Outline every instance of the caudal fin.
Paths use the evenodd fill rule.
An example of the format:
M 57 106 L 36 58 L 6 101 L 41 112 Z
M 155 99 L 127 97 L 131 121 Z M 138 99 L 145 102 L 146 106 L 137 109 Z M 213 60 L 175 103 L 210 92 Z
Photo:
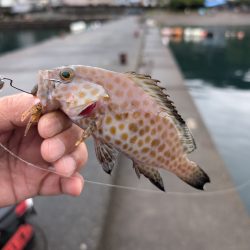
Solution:
M 185 164 L 178 168 L 174 171 L 177 176 L 185 182 L 195 188 L 200 190 L 204 190 L 204 186 L 205 184 L 210 182 L 210 179 L 208 175 L 195 163 L 191 161 L 187 160 L 186 164 Z

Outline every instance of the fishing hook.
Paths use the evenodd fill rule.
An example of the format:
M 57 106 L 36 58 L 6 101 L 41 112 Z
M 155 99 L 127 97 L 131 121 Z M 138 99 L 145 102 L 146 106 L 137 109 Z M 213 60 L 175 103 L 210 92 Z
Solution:
M 0 91 L 4 86 L 4 84 L 8 84 L 13 88 L 17 90 L 28 94 L 35 95 L 36 95 L 37 89 L 37 85 L 33 88 L 31 92 L 26 91 L 19 88 L 13 85 L 13 80 L 9 78 L 4 77 L 0 77 Z M 63 84 L 61 83 L 64 83 L 60 80 L 54 79 L 43 79 L 46 80 L 54 82 L 54 86 L 55 88 L 55 83 Z M 8 81 L 8 83 L 5 82 Z
M 4 77 L 0 77 L 0 89 L 2 89 L 7 80 L 9 84 L 12 88 L 13 88 L 17 90 L 21 91 L 28 94 L 33 94 L 30 92 L 28 92 L 19 88 L 15 87 L 13 84 L 13 80 L 9 78 Z

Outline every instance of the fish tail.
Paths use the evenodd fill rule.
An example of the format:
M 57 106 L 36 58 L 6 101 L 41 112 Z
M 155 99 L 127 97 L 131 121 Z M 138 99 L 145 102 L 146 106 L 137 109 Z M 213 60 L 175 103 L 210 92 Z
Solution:
M 181 179 L 188 184 L 195 188 L 200 190 L 204 190 L 204 188 L 205 184 L 210 182 L 210 178 L 209 177 L 196 163 L 186 159 L 185 163 L 180 166 L 174 170 L 175 174 Z

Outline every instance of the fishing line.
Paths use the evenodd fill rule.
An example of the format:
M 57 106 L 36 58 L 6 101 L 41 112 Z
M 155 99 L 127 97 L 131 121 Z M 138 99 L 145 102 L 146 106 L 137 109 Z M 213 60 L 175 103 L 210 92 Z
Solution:
M 132 187 L 120 185 L 105 183 L 94 181 L 88 180 L 84 178 L 84 182 L 91 184 L 99 185 L 103 186 L 107 186 L 108 187 L 121 189 L 133 191 L 148 192 L 155 193 L 159 193 L 163 194 L 163 192 L 161 191 L 148 189 L 142 188 Z
M 172 196 L 205 196 L 220 195 L 241 190 L 248 186 L 250 183 L 250 179 L 238 186 L 230 188 L 226 188 L 221 190 L 212 191 L 196 192 L 186 192 L 170 191 L 166 191 L 166 194 Z M 86 179 L 83 182 L 95 185 L 104 186 L 112 188 L 115 188 L 130 191 L 136 191 L 140 192 L 153 193 L 164 194 L 162 191 L 150 189 L 140 188 L 136 187 L 132 187 L 121 185 L 105 183 Z M 52 170 L 52 166 L 47 169 L 38 166 L 23 159 L 14 153 L 5 146 L 0 142 L 0 146 L 12 156 L 17 159 L 29 166 L 44 171 L 56 174 L 60 176 L 68 178 L 73 178 L 70 176 L 66 175 L 54 170 Z
M 221 190 L 211 191 L 203 191 L 202 193 L 197 191 L 198 192 L 186 192 L 170 191 L 166 191 L 165 195 L 166 194 L 172 196 L 204 196 L 221 195 L 232 192 L 238 191 L 246 187 L 250 184 L 250 180 L 249 180 L 244 183 L 238 186 L 230 188 L 226 188 Z M 86 180 L 85 178 L 84 182 L 88 183 L 93 184 L 115 188 L 131 191 L 136 191 L 152 193 L 165 194 L 161 191 L 149 189 L 132 187 L 120 185 L 103 183 L 101 182 Z
M 32 163 L 25 160 L 17 155 L 6 147 L 0 142 L 0 146 L 12 156 L 17 159 L 26 164 L 29 166 L 34 167 L 34 168 L 48 172 L 50 172 L 61 176 L 64 177 L 70 178 L 70 176 L 66 175 L 54 170 L 52 170 L 53 167 L 52 166 L 47 169 L 40 167 Z

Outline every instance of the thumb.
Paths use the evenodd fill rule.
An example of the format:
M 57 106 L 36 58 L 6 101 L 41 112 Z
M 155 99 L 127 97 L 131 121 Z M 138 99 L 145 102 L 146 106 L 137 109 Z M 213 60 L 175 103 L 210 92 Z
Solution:
M 16 127 L 21 127 L 26 126 L 27 122 L 28 121 L 22 122 L 21 119 L 22 113 L 26 111 L 31 108 L 31 107 L 37 103 L 37 99 L 33 96 L 28 94 L 21 93 L 23 94 L 18 94 L 4 97 L 0 99 L 0 133 L 4 131 L 7 131 L 15 128 Z

